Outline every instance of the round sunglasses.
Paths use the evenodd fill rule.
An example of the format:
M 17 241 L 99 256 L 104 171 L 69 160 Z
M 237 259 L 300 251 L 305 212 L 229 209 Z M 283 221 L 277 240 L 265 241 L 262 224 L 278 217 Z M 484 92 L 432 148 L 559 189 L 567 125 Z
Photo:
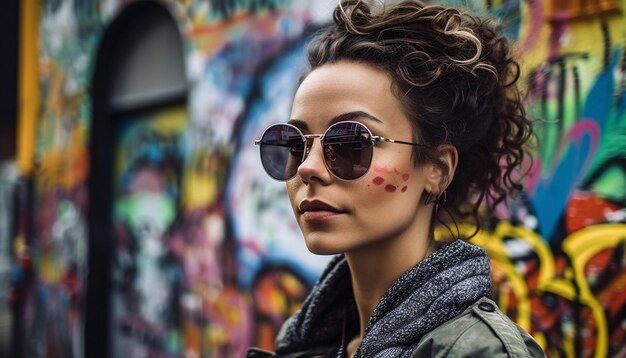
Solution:
M 275 124 L 268 127 L 263 133 L 260 140 L 255 140 L 255 145 L 260 146 L 260 156 L 263 167 L 269 176 L 279 181 L 287 181 L 296 176 L 298 167 L 303 163 L 309 153 L 314 138 L 319 138 L 323 149 L 323 158 L 325 166 L 336 177 L 343 180 L 356 180 L 366 174 L 370 167 L 373 157 L 373 148 L 375 142 L 386 142 L 417 146 L 426 146 L 421 144 L 391 139 L 372 135 L 371 131 L 364 124 L 354 121 L 342 121 L 333 124 L 322 134 L 304 134 L 296 127 L 290 124 Z

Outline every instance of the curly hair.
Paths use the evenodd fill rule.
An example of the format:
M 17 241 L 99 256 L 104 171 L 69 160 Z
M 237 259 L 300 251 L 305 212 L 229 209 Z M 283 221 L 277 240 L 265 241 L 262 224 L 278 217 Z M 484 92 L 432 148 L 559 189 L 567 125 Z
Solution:
M 308 60 L 311 71 L 325 64 L 345 60 L 366 64 L 385 71 L 391 76 L 394 94 L 401 102 L 403 111 L 411 121 L 415 140 L 428 145 L 429 149 L 416 149 L 414 156 L 416 164 L 430 162 L 444 169 L 448 168 L 440 158 L 436 148 L 443 143 L 453 145 L 458 151 L 458 165 L 453 180 L 441 184 L 446 195 L 439 202 L 439 210 L 433 218 L 443 224 L 449 220 L 473 218 L 478 230 L 480 226 L 479 209 L 483 200 L 491 208 L 522 190 L 521 179 L 528 169 L 522 169 L 525 159 L 530 158 L 529 144 L 533 136 L 531 120 L 526 116 L 521 93 L 516 84 L 520 76 L 520 67 L 513 56 L 510 43 L 498 31 L 497 23 L 491 19 L 475 17 L 453 8 L 424 4 L 418 1 L 402 1 L 373 10 L 366 2 L 357 0 L 341 0 L 333 13 L 333 23 L 316 34 L 308 49 Z M 442 219 L 442 211 L 448 212 L 448 217 Z

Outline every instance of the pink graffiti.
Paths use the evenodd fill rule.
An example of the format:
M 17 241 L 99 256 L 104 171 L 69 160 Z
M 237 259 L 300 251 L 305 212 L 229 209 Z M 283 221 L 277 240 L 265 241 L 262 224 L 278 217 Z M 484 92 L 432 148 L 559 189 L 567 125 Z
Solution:
M 528 0 L 529 6 L 529 23 L 527 27 L 528 31 L 526 37 L 520 47 L 522 53 L 529 51 L 536 46 L 540 36 L 544 14 L 543 1 L 541 0 Z
M 585 173 L 590 164 L 598 145 L 601 131 L 597 123 L 592 119 L 582 119 L 573 126 L 572 126 L 562 139 L 558 150 L 557 151 L 555 158 L 560 158 L 568 145 L 579 145 L 586 134 L 591 138 L 591 143 L 584 163 L 579 173 Z
M 542 158 L 536 157 L 533 160 L 532 166 L 529 171 L 525 179 L 525 186 L 526 192 L 532 196 L 534 193 L 541 176 L 541 169 L 543 166 Z
M 551 59 L 555 58 L 558 54 L 562 42 L 562 38 L 566 31 L 566 15 L 564 14 L 555 13 L 553 16 L 553 30 L 550 35 L 549 42 L 549 49 L 548 58 Z

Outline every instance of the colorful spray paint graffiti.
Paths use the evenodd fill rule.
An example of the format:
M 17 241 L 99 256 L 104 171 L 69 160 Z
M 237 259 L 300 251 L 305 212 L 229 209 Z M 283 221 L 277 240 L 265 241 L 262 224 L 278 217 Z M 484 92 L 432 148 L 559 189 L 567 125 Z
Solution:
M 155 110 L 143 120 L 130 123 L 120 134 L 115 212 L 116 247 L 112 317 L 115 352 L 131 352 L 137 356 L 176 355 L 229 357 L 241 355 L 250 344 L 272 349 L 272 340 L 283 320 L 296 310 L 328 258 L 311 256 L 304 247 L 287 202 L 284 186 L 265 177 L 252 142 L 267 124 L 286 120 L 302 62 L 307 33 L 329 19 L 334 2 L 284 1 L 171 1 L 162 2 L 179 22 L 186 43 L 187 73 L 193 85 L 186 109 Z M 487 12 L 503 22 L 507 36 L 517 42 L 528 92 L 528 112 L 538 120 L 535 165 L 522 202 L 510 202 L 474 240 L 492 255 L 496 296 L 501 308 L 521 325 L 532 332 L 551 357 L 626 356 L 626 252 L 626 122 L 624 90 L 626 86 L 626 1 L 564 2 L 505 0 L 468 2 L 473 12 Z M 85 263 L 85 213 L 89 204 L 85 189 L 89 166 L 87 148 L 90 125 L 90 101 L 87 89 L 98 42 L 110 19 L 126 6 L 127 1 L 60 1 L 45 1 L 42 22 L 41 92 L 42 98 L 37 151 L 35 238 L 25 250 L 33 255 L 36 277 L 25 298 L 25 327 L 32 350 L 28 356 L 81 356 Z M 468 1 L 448 1 L 451 5 L 467 5 Z
M 150 356 L 150 352 L 159 350 L 173 354 L 180 351 L 180 340 L 178 336 L 178 304 L 183 283 L 183 269 L 181 259 L 170 249 L 174 244 L 168 235 L 179 211 L 181 177 L 183 166 L 180 139 L 187 117 L 185 107 L 161 110 L 155 113 L 119 118 L 120 126 L 115 147 L 115 167 L 114 174 L 115 196 L 113 225 L 115 229 L 112 306 L 113 355 Z M 141 340 L 138 344 L 132 340 Z

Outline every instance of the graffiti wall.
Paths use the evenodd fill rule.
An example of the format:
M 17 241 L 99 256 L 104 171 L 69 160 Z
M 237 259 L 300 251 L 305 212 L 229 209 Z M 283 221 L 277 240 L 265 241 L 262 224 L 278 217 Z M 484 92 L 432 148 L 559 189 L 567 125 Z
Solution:
M 133 356 L 241 356 L 250 344 L 272 350 L 273 338 L 285 318 L 295 312 L 328 259 L 308 254 L 292 215 L 283 185 L 268 178 L 261 168 L 253 141 L 268 124 L 287 120 L 299 73 L 304 69 L 303 55 L 309 34 L 329 20 L 334 1 L 275 0 L 179 1 L 160 1 L 178 24 L 185 45 L 186 71 L 190 84 L 187 103 L 150 109 L 120 119 L 114 146 L 112 248 L 111 336 L 114 355 L 131 352 Z M 511 201 L 488 219 L 490 224 L 474 240 L 488 249 L 493 262 L 496 299 L 504 311 L 535 336 L 551 357 L 626 356 L 626 62 L 626 0 L 563 2 L 535 0 L 445 1 L 448 5 L 468 5 L 471 12 L 488 14 L 500 20 L 507 36 L 515 41 L 522 65 L 529 114 L 536 120 L 538 142 L 532 174 L 527 178 L 523 201 Z M 35 275 L 25 297 L 25 328 L 30 356 L 82 357 L 88 246 L 86 223 L 89 200 L 86 187 L 90 166 L 88 149 L 92 116 L 89 88 L 100 40 L 110 24 L 130 3 L 122 0 L 51 0 L 42 2 L 39 114 L 32 240 L 22 244 L 16 255 L 32 255 Z
M 17 185 L 17 168 L 14 161 L 0 159 L 0 330 L 2 337 L 0 337 L 0 355 L 8 355 L 10 351 L 11 322 L 12 318 L 10 295 L 12 279 L 11 274 L 12 269 L 11 244 L 12 231 L 15 225 L 13 209 L 14 195 Z

